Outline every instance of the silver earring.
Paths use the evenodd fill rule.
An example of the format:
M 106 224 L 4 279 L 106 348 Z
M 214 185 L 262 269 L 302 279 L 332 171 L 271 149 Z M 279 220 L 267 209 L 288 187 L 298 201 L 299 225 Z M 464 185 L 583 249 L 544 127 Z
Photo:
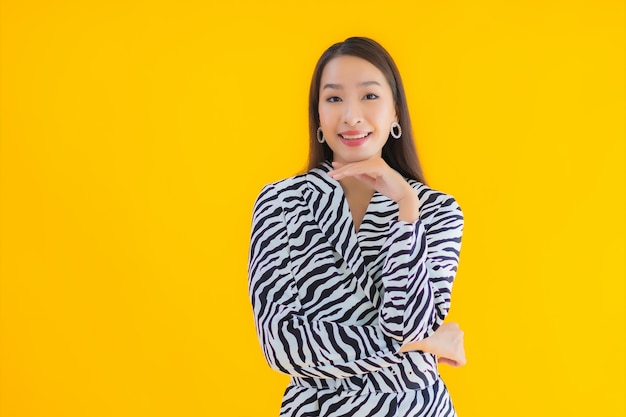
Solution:
M 316 132 L 317 140 L 319 143 L 323 143 L 325 142 L 325 138 L 322 129 L 321 125 L 320 127 L 317 128 L 317 134 Z
M 402 130 L 400 125 L 398 122 L 394 121 L 391 125 L 391 129 L 390 132 L 391 136 L 395 139 L 400 139 L 402 135 Z

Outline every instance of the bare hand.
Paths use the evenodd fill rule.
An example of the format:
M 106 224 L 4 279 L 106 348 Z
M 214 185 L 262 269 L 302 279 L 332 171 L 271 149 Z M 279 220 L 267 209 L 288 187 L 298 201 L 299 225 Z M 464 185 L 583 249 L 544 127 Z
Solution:
M 397 202 L 406 197 L 415 193 L 412 188 L 400 174 L 394 170 L 380 157 L 376 157 L 367 160 L 345 164 L 337 162 L 332 163 L 334 169 L 327 174 L 338 181 L 344 178 L 353 177 L 369 185 L 377 191 L 382 194 Z
M 457 323 L 451 323 L 442 324 L 433 334 L 426 338 L 419 341 L 410 343 L 404 346 L 401 351 L 419 350 L 437 355 L 439 363 L 444 363 L 455 367 L 459 367 L 466 364 L 466 359 L 463 341 L 464 333 L 459 327 Z

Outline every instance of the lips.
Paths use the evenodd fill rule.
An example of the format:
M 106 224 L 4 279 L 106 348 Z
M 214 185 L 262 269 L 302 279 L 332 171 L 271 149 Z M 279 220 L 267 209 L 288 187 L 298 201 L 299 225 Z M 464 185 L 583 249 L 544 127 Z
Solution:
M 356 131 L 346 131 L 338 134 L 342 142 L 348 146 L 359 146 L 367 141 L 372 132 Z
M 352 131 L 348 132 L 344 132 L 339 134 L 343 139 L 350 140 L 355 140 L 362 139 L 368 136 L 370 132 L 363 132 Z

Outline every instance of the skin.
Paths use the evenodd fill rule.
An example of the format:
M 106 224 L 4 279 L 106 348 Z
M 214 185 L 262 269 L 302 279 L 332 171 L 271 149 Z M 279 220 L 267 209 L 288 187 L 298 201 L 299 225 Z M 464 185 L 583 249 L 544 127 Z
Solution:
M 419 199 L 411 186 L 381 158 L 382 148 L 388 139 L 392 122 L 398 121 L 392 91 L 381 71 L 368 61 L 354 56 L 339 56 L 329 61 L 323 70 L 321 78 L 319 107 L 320 123 L 326 142 L 333 152 L 333 169 L 327 174 L 341 184 L 353 217 L 354 228 L 357 232 L 375 190 L 398 203 L 398 220 L 412 223 L 419 219 Z M 405 352 L 418 350 L 439 355 L 439 362 L 461 367 L 466 361 L 463 343 L 463 333 L 455 322 L 441 325 L 430 337 L 404 344 L 399 352 Z

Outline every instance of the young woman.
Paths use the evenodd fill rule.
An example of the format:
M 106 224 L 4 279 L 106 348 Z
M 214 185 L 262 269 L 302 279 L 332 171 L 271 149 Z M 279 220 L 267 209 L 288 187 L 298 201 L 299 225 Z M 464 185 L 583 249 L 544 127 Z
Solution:
M 249 263 L 249 287 L 259 340 L 270 367 L 292 376 L 283 398 L 280 416 L 452 416 L 456 415 L 447 390 L 438 373 L 438 362 L 459 366 L 465 363 L 462 332 L 455 323 L 443 324 L 449 308 L 451 288 L 457 270 L 463 226 L 463 214 L 454 197 L 426 186 L 415 150 L 404 89 L 396 65 L 386 51 L 372 39 L 354 37 L 332 46 L 319 59 L 312 78 L 309 103 L 310 137 L 309 171 L 263 187 L 254 207 Z

